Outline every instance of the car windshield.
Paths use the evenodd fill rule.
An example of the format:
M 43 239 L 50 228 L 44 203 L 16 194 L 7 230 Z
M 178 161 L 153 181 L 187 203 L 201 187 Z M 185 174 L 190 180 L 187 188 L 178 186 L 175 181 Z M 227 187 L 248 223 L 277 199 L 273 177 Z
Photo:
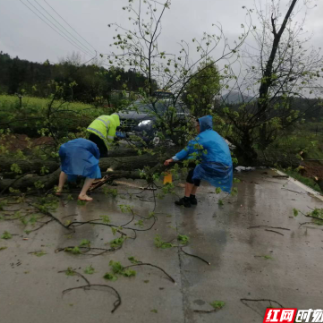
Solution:
M 144 103 L 140 101 L 136 101 L 133 105 L 129 107 L 132 110 L 136 110 L 141 113 L 152 113 L 150 112 L 164 113 L 168 111 L 166 110 L 172 106 L 172 105 L 170 101 L 166 102 L 168 101 L 159 102 L 155 103 L 155 107 L 151 104 Z M 178 104 L 176 105 L 176 109 L 178 112 L 182 112 L 184 111 L 184 107 L 182 105 Z

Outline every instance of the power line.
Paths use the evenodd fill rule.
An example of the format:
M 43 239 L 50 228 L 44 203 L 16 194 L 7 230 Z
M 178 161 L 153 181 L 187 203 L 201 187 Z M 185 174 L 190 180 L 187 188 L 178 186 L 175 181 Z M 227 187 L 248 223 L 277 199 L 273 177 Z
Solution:
M 40 4 L 35 0 L 36 4 L 42 8 L 47 14 L 48 15 L 58 24 L 62 27 L 64 31 L 68 33 L 72 38 L 74 40 L 79 43 L 82 47 L 84 49 L 92 54 L 93 53 L 92 49 L 90 49 L 81 42 L 73 35 L 54 17 Z
M 73 46 L 82 51 L 84 54 L 89 55 L 88 53 L 87 53 L 82 49 L 78 46 L 75 45 L 67 38 L 61 33 L 53 27 L 45 20 L 40 16 L 25 3 L 21 0 L 19 1 L 25 6 L 40 19 L 47 25 L 55 32 L 57 33 L 67 41 Z
M 31 0 L 27 0 L 27 2 L 43 16 L 47 22 L 49 22 L 55 28 L 60 32 L 67 38 L 76 46 L 85 53 L 85 52 L 89 55 L 93 55 L 93 53 L 92 53 L 87 50 L 85 50 L 72 39 L 63 31 L 57 27 L 58 26 L 49 19 L 36 7 L 29 1 Z
M 45 0 L 43 1 L 60 17 L 74 32 L 80 37 L 89 45 L 95 50 L 97 49 L 95 48 L 83 37 L 65 20 L 49 3 Z

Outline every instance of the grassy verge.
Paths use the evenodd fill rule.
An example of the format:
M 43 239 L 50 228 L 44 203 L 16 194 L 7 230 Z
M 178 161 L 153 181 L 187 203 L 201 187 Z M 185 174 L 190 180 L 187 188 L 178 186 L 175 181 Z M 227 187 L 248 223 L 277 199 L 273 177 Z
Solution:
M 66 136 L 69 131 L 75 132 L 80 127 L 86 127 L 97 117 L 104 114 L 109 114 L 109 109 L 97 108 L 93 106 L 77 102 L 68 103 L 70 102 L 55 101 L 50 110 L 48 108 L 51 101 L 50 99 L 46 99 L 23 96 L 21 104 L 18 97 L 6 95 L 0 95 L 0 129 L 10 128 L 11 132 L 18 133 L 23 133 L 32 136 L 45 132 L 49 125 L 50 124 L 53 130 L 62 132 L 62 136 Z
M 291 177 L 295 179 L 309 187 L 320 193 L 322 193 L 322 192 L 319 187 L 313 179 L 305 177 L 299 174 L 297 171 L 291 170 L 282 169 L 281 171 L 282 171 Z

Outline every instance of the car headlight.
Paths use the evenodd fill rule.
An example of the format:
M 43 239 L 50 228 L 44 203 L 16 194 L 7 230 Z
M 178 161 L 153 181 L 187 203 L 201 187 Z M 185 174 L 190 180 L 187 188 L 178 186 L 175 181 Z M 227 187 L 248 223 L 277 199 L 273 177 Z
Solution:
M 141 127 L 146 126 L 144 127 L 150 126 L 154 123 L 153 122 L 152 120 L 143 120 L 145 121 L 141 121 L 138 125 L 138 127 Z

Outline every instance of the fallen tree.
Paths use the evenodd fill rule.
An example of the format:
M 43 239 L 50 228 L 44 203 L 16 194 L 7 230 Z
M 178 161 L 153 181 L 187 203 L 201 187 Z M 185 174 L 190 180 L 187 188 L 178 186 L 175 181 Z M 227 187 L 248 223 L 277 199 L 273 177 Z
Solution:
M 0 156 L 0 173 L 4 173 L 12 171 L 12 165 L 15 164 L 18 166 L 22 174 L 28 173 L 32 172 L 33 173 L 41 174 L 42 169 L 44 168 L 50 173 L 55 171 L 60 165 L 59 160 L 44 160 L 30 156 L 26 156 L 25 159 L 16 159 L 9 156 Z M 109 151 L 109 157 L 115 157 L 134 156 L 138 155 L 137 149 L 129 148 L 115 148 Z
M 149 178 L 155 173 L 163 170 L 163 161 L 171 156 L 177 150 L 174 148 L 170 149 L 168 153 L 161 152 L 153 155 L 149 154 L 133 156 L 126 156 L 126 154 L 134 154 L 135 150 L 122 148 L 113 150 L 110 155 L 114 155 L 115 157 L 102 158 L 99 165 L 103 175 L 108 175 L 111 180 L 122 178 L 138 179 L 142 177 L 140 171 L 145 170 L 146 171 L 145 178 Z M 25 172 L 14 179 L 6 178 L 0 180 L 0 192 L 2 193 L 6 192 L 11 188 L 15 190 L 40 189 L 49 189 L 57 185 L 60 172 L 59 164 L 52 161 L 43 161 L 42 163 L 38 160 L 35 161 L 31 159 L 30 160 L 16 161 L 16 162 Z M 45 175 L 34 174 L 44 165 L 53 167 L 56 165 L 55 170 Z M 3 165 L 9 165 L 9 160 Z

